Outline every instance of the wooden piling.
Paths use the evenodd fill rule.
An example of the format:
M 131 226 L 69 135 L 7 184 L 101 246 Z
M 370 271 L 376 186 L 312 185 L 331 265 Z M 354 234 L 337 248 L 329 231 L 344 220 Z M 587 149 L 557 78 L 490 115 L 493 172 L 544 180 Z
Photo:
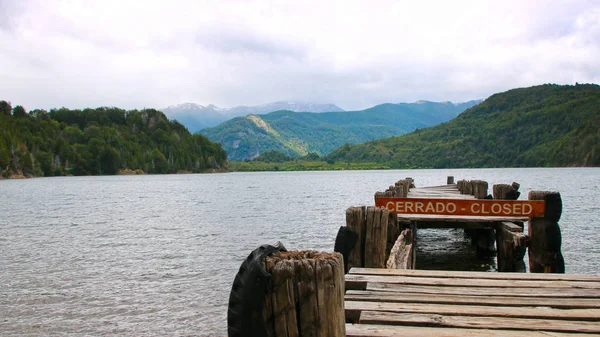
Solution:
M 522 226 L 509 222 L 501 222 L 496 230 L 497 262 L 497 266 L 498 272 L 526 272 L 525 264 L 523 259 L 526 252 L 527 244 L 527 237 L 523 232 Z
M 495 243 L 496 245 L 496 237 L 494 229 L 490 228 L 477 228 L 475 229 L 465 229 L 465 233 L 471 237 L 472 243 L 476 248 L 477 254 L 479 258 L 484 258 L 489 256 L 493 256 L 496 252 Z M 477 199 L 484 199 L 488 193 L 488 182 L 481 180 L 473 180 L 467 182 L 467 191 Z
M 559 192 L 537 191 L 529 191 L 528 200 L 545 200 L 545 212 L 544 217 L 532 218 L 529 220 L 528 231 L 530 239 L 529 246 L 529 260 L 530 272 L 535 273 L 565 273 L 564 260 L 561 251 L 561 245 L 562 241 L 560 227 L 558 223 L 560 219 L 562 211 L 562 200 Z
M 271 276 L 264 301 L 263 317 L 267 336 L 271 337 L 314 336 L 321 336 L 340 337 L 345 336 L 344 291 L 344 268 L 341 254 L 310 251 L 297 251 L 293 252 L 278 252 L 265 259 L 266 270 Z
M 404 229 L 398 237 L 390 251 L 389 258 L 387 259 L 386 268 L 391 269 L 415 269 L 416 253 L 416 226 L 410 226 Z
M 385 268 L 386 260 L 387 235 L 389 215 L 389 211 L 387 209 L 370 206 L 371 207 L 367 207 L 366 216 L 366 231 L 365 242 L 364 267 L 369 268 Z
M 505 200 L 506 198 L 506 194 L 514 188 L 511 185 L 507 184 L 494 184 L 492 188 L 493 192 L 493 198 L 499 200 Z
M 451 185 L 454 184 L 454 176 L 447 176 L 447 185 Z
M 357 240 L 355 245 L 348 255 L 348 264 L 349 268 L 356 267 L 364 267 L 365 240 L 366 236 L 366 206 L 361 206 L 359 207 L 351 207 L 346 210 L 346 226 L 357 234 Z
M 386 251 L 386 255 L 385 260 L 387 261 L 390 253 L 397 239 L 402 233 L 402 229 L 398 221 L 398 215 L 390 213 L 388 219 L 387 232 Z

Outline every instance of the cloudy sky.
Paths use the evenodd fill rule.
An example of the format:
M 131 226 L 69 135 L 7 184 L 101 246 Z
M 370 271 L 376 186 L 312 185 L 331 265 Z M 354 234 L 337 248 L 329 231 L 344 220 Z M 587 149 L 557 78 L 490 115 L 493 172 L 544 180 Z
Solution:
M 0 0 L 0 98 L 32 108 L 117 106 L 125 108 L 162 107 L 183 102 L 212 103 L 222 107 L 260 104 L 281 100 L 296 100 L 336 104 L 345 109 L 361 109 L 383 102 L 412 102 L 420 99 L 457 102 L 480 98 L 508 89 L 545 83 L 600 83 L 600 0 L 439 1 L 306 1 L 198 1 L 104 0 L 100 1 L 34 0 Z

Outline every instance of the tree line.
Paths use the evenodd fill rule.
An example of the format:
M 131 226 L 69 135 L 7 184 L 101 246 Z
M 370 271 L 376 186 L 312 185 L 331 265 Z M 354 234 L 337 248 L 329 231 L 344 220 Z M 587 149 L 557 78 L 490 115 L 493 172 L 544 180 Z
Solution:
M 39 109 L 28 111 L 21 105 L 12 106 L 10 102 L 0 100 L 0 175 L 20 174 L 30 176 L 89 175 L 111 175 L 123 170 L 136 170 L 150 173 L 203 172 L 213 170 L 225 170 L 227 166 L 227 155 L 220 145 L 209 141 L 205 136 L 190 133 L 183 125 L 176 121 L 171 121 L 160 111 L 154 109 L 132 110 L 125 110 L 114 107 L 106 107 L 78 110 L 63 108 L 48 111 Z

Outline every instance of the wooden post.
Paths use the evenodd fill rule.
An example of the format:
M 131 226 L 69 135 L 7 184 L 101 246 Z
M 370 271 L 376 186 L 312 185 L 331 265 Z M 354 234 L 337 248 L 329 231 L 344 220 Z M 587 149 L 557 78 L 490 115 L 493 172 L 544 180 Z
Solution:
M 398 215 L 390 213 L 388 219 L 387 231 L 386 254 L 385 260 L 387 261 L 390 253 L 397 239 L 401 234 L 402 230 L 398 221 Z
M 395 242 L 391 250 L 386 264 L 386 268 L 391 269 L 415 269 L 415 264 L 416 256 L 415 252 L 416 244 L 415 239 L 416 230 L 415 226 L 411 226 L 408 228 L 404 229 Z
M 349 254 L 348 259 L 348 264 L 349 268 L 356 267 L 364 267 L 365 238 L 366 236 L 366 206 L 361 206 L 359 207 L 351 207 L 346 210 L 346 226 L 357 234 L 357 242 Z
M 270 337 L 309 336 L 323 336 L 340 337 L 345 336 L 344 289 L 344 268 L 341 254 L 311 251 L 293 251 L 291 252 L 278 252 L 265 259 L 266 270 L 271 276 L 265 297 L 263 313 L 266 335 Z
M 497 266 L 498 272 L 526 272 L 525 264 L 523 260 L 527 246 L 527 236 L 522 232 L 523 228 L 517 224 L 509 222 L 500 223 L 496 231 L 497 259 Z
M 562 200 L 559 192 L 537 191 L 529 191 L 528 200 L 545 200 L 545 212 L 544 217 L 536 218 L 530 218 L 528 227 L 528 231 L 530 239 L 529 246 L 529 260 L 530 272 L 535 273 L 565 273 L 564 260 L 561 251 L 562 238 L 559 223 L 562 211 Z
M 489 256 L 493 256 L 496 252 L 495 244 L 496 238 L 495 234 L 494 229 L 490 228 L 479 228 L 474 230 L 473 235 L 473 241 L 476 246 L 477 254 L 479 258 L 481 258 Z M 472 187 L 472 193 L 476 199 L 483 199 L 487 196 L 488 192 L 488 184 L 486 181 L 478 180 L 473 180 L 470 184 Z
M 366 231 L 365 242 L 364 267 L 369 268 L 385 268 L 386 258 L 387 229 L 389 217 L 389 211 L 384 208 L 379 208 L 372 206 L 368 206 L 366 214 Z
M 447 176 L 447 185 L 451 185 L 454 184 L 454 176 Z
M 508 184 L 494 184 L 493 187 L 493 198 L 499 200 L 505 200 L 506 193 L 514 188 L 510 185 Z

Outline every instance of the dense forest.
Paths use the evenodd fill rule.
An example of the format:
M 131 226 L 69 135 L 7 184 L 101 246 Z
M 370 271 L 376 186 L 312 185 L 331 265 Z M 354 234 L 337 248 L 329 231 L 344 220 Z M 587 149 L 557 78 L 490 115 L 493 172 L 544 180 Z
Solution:
M 135 110 L 128 111 L 111 107 L 103 107 L 94 109 L 74 110 L 63 108 L 49 110 L 33 110 L 28 112 L 20 105 L 13 106 L 8 102 L 0 100 L 0 174 L 5 177 L 12 175 L 38 176 L 73 175 L 110 175 L 126 171 L 153 173 L 201 172 L 227 169 L 226 153 L 219 144 L 213 143 L 202 135 L 192 134 L 181 124 L 176 121 L 169 121 L 162 112 L 153 109 Z
M 326 161 L 363 162 L 385 163 L 393 168 L 458 168 L 481 167 L 537 167 L 560 166 L 600 166 L 600 86 L 592 84 L 569 86 L 547 84 L 533 87 L 516 89 L 493 95 L 480 104 L 467 110 L 451 121 L 432 127 L 418 130 L 406 135 L 373 141 L 363 144 L 342 146 L 327 156 Z

